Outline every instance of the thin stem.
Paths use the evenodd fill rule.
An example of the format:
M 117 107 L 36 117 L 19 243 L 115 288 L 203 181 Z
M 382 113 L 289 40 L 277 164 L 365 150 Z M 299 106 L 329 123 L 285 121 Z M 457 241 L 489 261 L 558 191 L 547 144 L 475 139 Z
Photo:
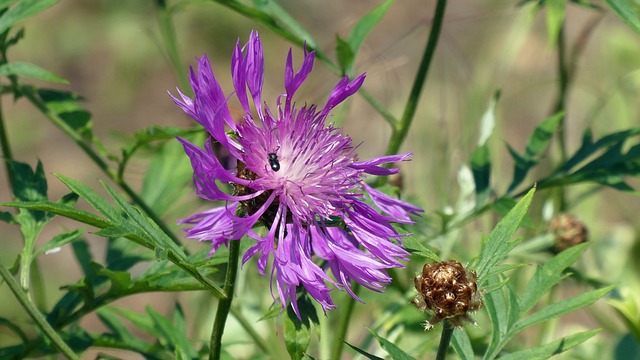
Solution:
M 347 332 L 350 322 L 356 300 L 349 295 L 346 304 L 343 308 L 344 313 L 342 315 L 338 326 L 338 330 L 336 338 L 334 342 L 334 347 L 330 359 L 333 360 L 340 360 L 343 347 Z M 353 292 L 356 296 L 360 289 L 360 285 L 356 283 L 353 287 Z
M 443 329 L 437 353 L 436 360 L 444 360 L 448 351 L 450 342 L 454 331 L 454 327 L 450 325 L 446 318 L 442 323 Z
M 218 306 L 212 329 L 209 347 L 209 359 L 214 360 L 219 360 L 222 348 L 221 342 L 226 322 L 231 306 L 235 285 L 239 259 L 240 241 L 238 240 L 231 240 L 229 246 L 229 258 L 227 266 L 227 271 L 223 291 L 224 296 L 219 299 Z
M 162 220 L 146 203 L 139 195 L 132 190 L 124 179 L 119 176 L 91 146 L 83 139 L 81 135 L 72 128 L 43 102 L 44 101 L 37 95 L 32 87 L 18 85 L 15 89 L 22 94 L 50 121 L 60 129 L 68 136 L 95 162 L 97 166 L 129 196 L 135 204 L 143 210 L 171 239 L 177 246 L 182 246 L 181 242 Z
M 19 285 L 1 261 L 0 263 L 0 274 L 11 290 L 16 298 L 31 317 L 38 325 L 45 334 L 51 341 L 55 347 L 59 349 L 67 358 L 75 360 L 79 358 L 47 321 L 32 302 L 28 298 Z
M 442 26 L 446 7 L 446 0 L 438 0 L 436 6 L 435 12 L 428 40 L 408 99 L 402 116 L 399 123 L 394 129 L 387 149 L 387 154 L 396 154 L 399 150 L 406 137 L 415 114 L 422 90 L 427 77 L 429 68 L 435 52 Z
M 4 120 L 4 116 L 2 107 L 2 103 L 0 100 L 0 147 L 2 151 L 2 156 L 4 160 L 5 165 L 9 184 L 11 187 L 14 182 L 14 178 L 11 163 L 13 160 L 13 158 L 6 129 Z
M 560 155 L 559 163 L 561 164 L 567 161 L 566 136 L 566 104 L 568 93 L 568 88 L 570 80 L 566 57 L 566 48 L 564 32 L 565 32 L 564 22 L 560 28 L 556 42 L 557 48 L 558 93 L 553 112 L 555 114 L 563 111 L 563 114 L 558 127 L 557 140 Z M 564 187 L 559 187 L 555 192 L 558 210 L 561 212 L 565 210 L 566 206 L 566 196 Z

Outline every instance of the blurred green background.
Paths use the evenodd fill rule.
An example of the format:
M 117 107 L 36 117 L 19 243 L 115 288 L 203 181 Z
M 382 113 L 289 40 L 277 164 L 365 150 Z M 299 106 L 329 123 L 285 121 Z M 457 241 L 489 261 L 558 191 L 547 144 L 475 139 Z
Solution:
M 457 175 L 477 145 L 481 117 L 495 92 L 500 89 L 496 127 L 490 140 L 494 171 L 491 185 L 503 192 L 511 180 L 513 164 L 506 150 L 505 142 L 522 152 L 528 137 L 537 124 L 550 115 L 557 92 L 556 47 L 548 41 L 544 12 L 536 13 L 531 6 L 517 7 L 514 1 L 451 1 L 447 9 L 442 35 L 412 129 L 402 150 L 415 152 L 412 161 L 401 165 L 406 196 L 425 208 L 427 220 L 435 218 L 434 212 L 456 204 L 460 190 Z M 154 1 L 101 1 L 64 1 L 22 24 L 26 29 L 26 38 L 10 52 L 10 60 L 31 62 L 70 80 L 70 86 L 53 86 L 74 91 L 86 98 L 85 106 L 93 115 L 94 132 L 114 153 L 123 143 L 123 136 L 153 124 L 185 127 L 193 125 L 166 95 L 180 83 L 162 49 Z M 583 129 L 590 127 L 596 136 L 639 125 L 640 97 L 640 35 L 633 32 L 602 4 L 602 11 L 569 6 L 566 23 L 567 50 L 581 50 L 569 95 L 566 134 L 570 153 L 579 146 Z M 366 41 L 357 61 L 356 73 L 368 73 L 364 87 L 397 116 L 401 115 L 431 24 L 433 1 L 397 0 Z M 237 38 L 245 42 L 251 29 L 259 30 L 266 52 L 265 101 L 272 106 L 282 90 L 284 63 L 289 44 L 267 29 L 215 3 L 196 0 L 174 17 L 180 53 L 187 65 L 194 65 L 195 57 L 207 53 L 223 89 L 232 89 L 229 71 L 231 54 Z M 586 185 L 568 189 L 571 211 L 587 224 L 593 244 L 581 266 L 588 275 L 630 287 L 639 304 L 638 274 L 640 201 L 637 196 L 606 189 L 576 202 L 590 187 Z M 57 173 L 83 181 L 96 190 L 104 176 L 75 145 L 26 103 L 4 96 L 2 100 L 15 159 L 33 165 L 41 159 L 49 178 L 49 197 L 55 199 L 65 194 L 68 190 L 50 174 Z M 381 1 L 279 1 L 278 3 L 312 34 L 321 51 L 335 57 L 336 33 L 345 38 L 357 20 Z M 359 156 L 365 159 L 385 152 L 390 131 L 385 121 L 360 97 L 356 95 L 345 110 L 338 110 L 335 118 L 359 146 Z M 80 273 L 67 247 L 59 253 L 41 257 L 51 304 L 58 298 L 60 286 L 77 281 Z M 322 103 L 339 78 L 316 61 L 315 70 L 298 94 L 298 103 Z M 486 234 L 495 218 L 482 218 L 455 235 L 471 247 L 459 249 L 466 256 L 473 257 L 480 231 Z M 149 303 L 161 311 L 169 309 L 178 294 L 136 296 L 117 304 L 141 311 Z M 22 245 L 17 227 L 0 223 L 3 245 L 0 259 L 11 264 Z M 604 303 L 598 306 L 610 315 L 610 328 L 584 347 L 613 348 L 624 328 Z M 0 301 L 1 315 L 29 321 L 11 296 L 3 295 Z M 130 165 L 127 179 L 140 186 L 147 166 L 143 156 Z M 4 167 L 0 182 L 0 201 L 10 201 Z M 102 252 L 106 240 L 92 235 L 92 252 Z M 56 233 L 53 225 L 39 239 L 44 242 Z M 293 61 L 299 65 L 302 51 L 296 47 Z M 59 226 L 76 227 L 75 223 L 58 220 Z M 87 326 L 98 326 L 91 317 L 85 320 Z M 640 189 L 640 182 L 631 180 L 631 184 Z M 548 170 L 554 163 L 549 159 L 545 164 Z M 585 324 L 592 327 L 595 320 L 588 319 Z M 194 316 L 193 309 L 186 309 L 188 316 Z M 546 194 L 536 194 L 540 203 Z M 535 171 L 527 183 L 535 181 Z

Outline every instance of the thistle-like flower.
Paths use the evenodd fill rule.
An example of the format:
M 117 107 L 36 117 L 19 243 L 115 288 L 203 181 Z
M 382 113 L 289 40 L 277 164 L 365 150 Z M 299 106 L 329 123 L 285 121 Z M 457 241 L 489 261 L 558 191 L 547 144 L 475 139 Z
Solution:
M 424 329 L 428 330 L 446 318 L 451 326 L 462 326 L 465 322 L 475 324 L 474 320 L 469 316 L 469 312 L 476 311 L 484 305 L 481 296 L 477 289 L 476 276 L 474 271 L 467 270 L 463 265 L 456 261 L 452 260 L 433 264 L 426 263 L 423 267 L 422 274 L 415 277 L 414 281 L 418 294 L 413 302 L 416 307 L 422 311 L 433 311 L 433 316 L 425 322 Z
M 243 111 L 242 120 L 235 122 L 226 103 L 229 99 L 214 76 L 206 55 L 199 59 L 197 71 L 191 69 L 190 81 L 194 94 L 193 100 L 180 92 L 173 100 L 183 111 L 204 127 L 212 139 L 227 150 L 238 161 L 235 171 L 228 171 L 216 156 L 209 141 L 203 149 L 179 137 L 192 164 L 196 191 L 201 198 L 214 201 L 225 201 L 224 205 L 197 214 L 178 222 L 190 225 L 186 237 L 212 242 L 212 252 L 230 240 L 238 240 L 247 234 L 257 242 L 243 255 L 243 263 L 256 255 L 259 273 L 264 276 L 271 257 L 272 296 L 285 308 L 289 302 L 299 317 L 295 292 L 301 285 L 326 310 L 334 308 L 328 285 L 343 289 L 361 301 L 351 290 L 351 280 L 375 291 L 382 291 L 391 280 L 384 270 L 393 267 L 402 267 L 409 254 L 400 245 L 401 236 L 390 223 L 413 223 L 409 216 L 423 210 L 370 187 L 363 180 L 365 174 L 384 176 L 398 173 L 396 168 L 385 168 L 380 165 L 408 160 L 411 154 L 385 156 L 359 162 L 350 137 L 326 122 L 331 110 L 359 89 L 365 78 L 364 73 L 351 81 L 346 77 L 339 81 L 322 109 L 312 105 L 296 108 L 292 98 L 313 68 L 314 52 L 306 52 L 301 68 L 294 72 L 291 49 L 287 57 L 284 78 L 285 92 L 277 97 L 275 113 L 263 101 L 264 56 L 258 33 L 252 31 L 248 43 L 241 48 L 238 40 L 232 57 L 231 72 L 236 96 Z M 253 231 L 255 225 L 264 225 L 266 234 Z M 333 279 L 326 272 L 331 269 Z M 233 193 L 224 190 L 233 187 Z

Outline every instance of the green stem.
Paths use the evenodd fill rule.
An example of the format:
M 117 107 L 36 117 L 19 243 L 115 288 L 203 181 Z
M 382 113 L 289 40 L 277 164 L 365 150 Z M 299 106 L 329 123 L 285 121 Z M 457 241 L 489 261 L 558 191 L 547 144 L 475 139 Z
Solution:
M 446 318 L 442 323 L 443 329 L 437 353 L 436 360 L 444 360 L 448 351 L 450 342 L 454 331 L 454 327 L 450 325 Z
M 75 360 L 79 358 L 54 329 L 50 325 L 36 307 L 27 297 L 19 285 L 1 261 L 0 264 L 0 274 L 11 290 L 16 298 L 31 317 L 51 341 L 55 347 L 59 349 L 67 358 Z
M 330 359 L 333 360 L 340 360 L 344 343 L 356 300 L 349 295 L 346 304 L 343 308 L 344 313 L 342 315 L 338 326 L 338 330 L 336 338 L 334 342 L 334 347 Z M 360 285 L 356 283 L 353 287 L 353 292 L 356 296 L 360 290 Z
M 231 240 L 229 246 L 229 258 L 227 266 L 227 271 L 223 291 L 224 296 L 219 299 L 218 306 L 212 329 L 209 347 L 209 360 L 219 360 L 222 348 L 221 342 L 226 322 L 231 307 L 235 285 L 239 259 L 240 241 L 238 240 Z
M 60 129 L 78 145 L 110 179 L 116 183 L 132 200 L 140 208 L 167 234 L 176 245 L 182 246 L 181 242 L 162 220 L 146 203 L 139 195 L 132 190 L 124 179 L 119 176 L 87 142 L 83 139 L 81 135 L 72 128 L 44 103 L 44 102 L 36 93 L 34 87 L 18 85 L 16 89 L 19 93 L 23 94 L 45 117 Z
M 6 130 L 2 106 L 2 102 L 0 100 L 0 147 L 2 151 L 2 155 L 5 164 L 9 185 L 13 188 L 14 178 L 11 163 L 13 160 L 11 149 L 9 143 L 8 134 Z
M 402 116 L 400 121 L 394 129 L 387 149 L 387 154 L 397 154 L 406 137 L 415 114 L 421 93 L 428 74 L 428 71 L 434 55 L 443 23 L 444 15 L 446 7 L 446 0 L 438 0 L 437 3 L 429 37 L 413 85 Z
M 563 111 L 563 115 L 558 126 L 557 141 L 560 154 L 559 164 L 561 164 L 567 161 L 566 136 L 566 104 L 570 79 L 569 76 L 569 71 L 566 58 L 566 48 L 564 32 L 564 22 L 560 28 L 556 42 L 557 46 L 557 60 L 558 82 L 558 93 L 553 112 L 555 114 Z M 561 212 L 566 209 L 566 195 L 563 187 L 559 187 L 556 191 L 557 210 Z

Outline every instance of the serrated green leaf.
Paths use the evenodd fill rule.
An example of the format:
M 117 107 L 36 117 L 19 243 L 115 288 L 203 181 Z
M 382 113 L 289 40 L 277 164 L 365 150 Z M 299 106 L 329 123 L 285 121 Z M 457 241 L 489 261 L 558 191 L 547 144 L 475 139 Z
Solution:
M 119 221 L 122 217 L 120 212 L 116 211 L 112 205 L 107 200 L 103 198 L 90 188 L 84 184 L 76 180 L 71 179 L 59 174 L 53 174 L 57 177 L 72 191 L 77 194 L 91 205 L 96 210 L 106 217 L 106 218 L 115 223 Z
M 544 294 L 555 285 L 568 276 L 563 271 L 577 261 L 589 244 L 585 243 L 567 249 L 556 256 L 542 266 L 537 268 L 533 277 L 529 282 L 524 292 L 520 298 L 519 303 L 520 312 L 518 317 L 522 317 L 530 310 L 531 310 Z
M 535 188 L 529 191 L 513 208 L 496 226 L 482 245 L 479 258 L 477 263 L 474 267 L 477 273 L 477 283 L 481 286 L 486 279 L 486 275 L 490 272 L 493 267 L 506 258 L 508 254 L 522 239 L 511 239 L 515 233 L 523 219 L 531 203 L 532 198 L 535 192 Z
M 438 255 L 428 248 L 423 245 L 419 242 L 413 237 L 407 237 L 403 239 L 403 244 L 407 250 L 409 250 L 413 256 L 418 256 L 426 258 L 434 262 L 440 262 L 442 261 Z
M 131 273 L 124 271 L 113 271 L 102 266 L 98 266 L 95 271 L 99 275 L 107 277 L 110 281 L 110 288 L 107 295 L 113 297 L 120 297 L 125 294 L 127 294 L 131 283 Z
M 17 200 L 27 202 L 34 201 L 47 200 L 47 191 L 48 187 L 42 163 L 38 161 L 35 171 L 28 164 L 15 161 L 11 161 L 10 164 L 13 177 L 12 189 L 14 195 Z
M 38 201 L 34 202 L 14 202 L 0 203 L 1 206 L 20 208 L 43 211 L 58 215 L 100 228 L 104 228 L 112 226 L 111 223 L 93 214 L 53 202 L 47 201 Z
M 452 337 L 451 344 L 454 349 L 458 355 L 462 360 L 474 360 L 474 352 L 469 337 L 463 328 L 455 328 Z
M 34 257 L 36 257 L 51 250 L 62 246 L 78 239 L 83 232 L 82 228 L 74 230 L 57 235 L 54 237 L 44 245 L 34 252 Z
M 592 291 L 567 299 L 551 304 L 523 319 L 516 323 L 513 330 L 515 332 L 520 332 L 526 328 L 544 321 L 555 318 L 584 307 L 593 303 L 611 291 L 615 286 L 614 285 Z
M 630 0 L 606 0 L 606 2 L 614 11 L 630 28 L 639 33 L 640 33 L 640 4 L 634 1 Z
M 33 79 L 68 84 L 68 80 L 60 77 L 42 68 L 32 64 L 23 62 L 13 62 L 0 65 L 0 76 L 4 76 L 15 75 Z
M 14 6 L 0 16 L 0 33 L 4 32 L 18 22 L 27 18 L 33 16 L 57 3 L 59 0 L 21 0 Z
M 381 347 L 390 355 L 393 360 L 415 360 L 415 358 L 411 356 L 402 350 L 394 344 L 386 339 L 377 334 L 374 330 L 368 329 L 371 334 L 377 339 Z
M 596 329 L 571 335 L 547 344 L 507 354 L 500 357 L 501 360 L 518 360 L 522 359 L 533 360 L 545 360 L 568 350 L 586 341 L 600 332 L 602 329 Z

